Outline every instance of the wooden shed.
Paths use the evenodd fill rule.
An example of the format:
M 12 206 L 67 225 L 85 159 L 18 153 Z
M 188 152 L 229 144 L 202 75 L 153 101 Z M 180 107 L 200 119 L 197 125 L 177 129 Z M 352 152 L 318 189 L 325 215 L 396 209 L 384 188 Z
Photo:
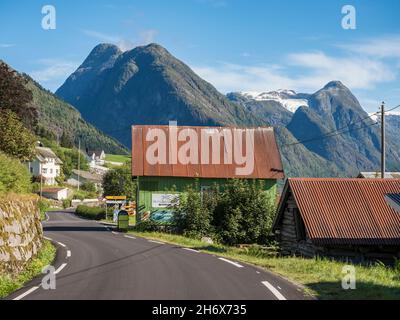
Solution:
M 244 129 L 229 127 L 195 127 L 161 126 L 132 126 L 132 174 L 138 185 L 137 197 L 138 209 L 138 219 L 150 217 L 155 220 L 168 221 L 172 215 L 171 205 L 188 186 L 193 184 L 197 180 L 201 191 L 209 188 L 215 184 L 222 185 L 231 178 L 264 180 L 265 191 L 270 193 L 273 199 L 276 194 L 276 180 L 284 178 L 283 168 L 274 133 L 273 128 L 264 128 Z M 252 170 L 244 173 L 240 170 L 245 168 L 247 164 L 235 162 L 235 155 L 247 153 L 251 154 Z M 250 130 L 252 139 L 245 137 Z M 162 144 L 166 144 L 166 150 L 162 150 Z
M 400 179 L 335 179 L 295 178 L 287 180 L 280 202 L 276 219 L 273 226 L 273 230 L 284 254 L 293 255 L 299 255 L 311 257 L 316 255 L 338 257 L 345 257 L 357 261 L 372 259 L 390 260 L 394 257 L 400 257 L 400 214 L 387 203 L 387 195 L 400 193 Z

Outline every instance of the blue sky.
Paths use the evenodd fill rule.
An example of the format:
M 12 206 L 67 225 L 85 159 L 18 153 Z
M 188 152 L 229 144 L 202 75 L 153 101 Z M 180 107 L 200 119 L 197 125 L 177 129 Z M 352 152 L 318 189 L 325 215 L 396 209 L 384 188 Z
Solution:
M 347 1 L 295 0 L 129 0 L 64 1 L 0 0 L 0 58 L 19 71 L 28 73 L 45 87 L 54 92 L 82 62 L 94 46 L 103 42 L 115 43 L 125 50 L 152 42 L 160 43 L 223 93 L 234 91 L 267 91 L 284 88 L 304 92 L 314 92 L 331 80 L 340 80 L 353 91 L 367 111 L 377 111 L 380 100 L 385 100 L 390 107 L 400 104 L 400 22 L 398 18 L 400 10 L 400 0 L 351 0 Z M 56 8 L 56 30 L 45 30 L 41 28 L 42 7 L 49 4 Z M 356 8 L 356 30 L 344 30 L 341 25 L 343 6 L 349 4 Z

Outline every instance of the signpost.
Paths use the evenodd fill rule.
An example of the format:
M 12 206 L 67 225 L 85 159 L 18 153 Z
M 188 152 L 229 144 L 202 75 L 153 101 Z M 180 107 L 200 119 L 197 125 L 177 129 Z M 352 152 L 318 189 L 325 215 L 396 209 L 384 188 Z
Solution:
M 126 202 L 127 197 L 125 196 L 107 196 L 105 197 L 106 201 L 106 221 L 107 219 L 107 209 L 109 204 L 117 204 L 123 206 Z

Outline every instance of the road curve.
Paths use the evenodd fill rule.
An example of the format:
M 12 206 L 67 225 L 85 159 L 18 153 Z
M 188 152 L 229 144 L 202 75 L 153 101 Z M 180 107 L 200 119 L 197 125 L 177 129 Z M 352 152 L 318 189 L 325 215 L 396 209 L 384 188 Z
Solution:
M 57 271 L 55 290 L 45 290 L 41 285 L 42 276 L 35 279 L 21 289 L 11 295 L 7 299 L 42 300 L 63 300 L 67 299 L 92 300 L 120 299 L 191 300 L 276 300 L 309 299 L 299 287 L 276 275 L 245 264 L 219 258 L 213 255 L 196 252 L 172 245 L 153 242 L 142 238 L 132 237 L 116 232 L 94 221 L 83 220 L 68 212 L 53 212 L 48 214 L 49 220 L 43 223 L 45 236 L 58 243 L 59 250 L 54 266 Z

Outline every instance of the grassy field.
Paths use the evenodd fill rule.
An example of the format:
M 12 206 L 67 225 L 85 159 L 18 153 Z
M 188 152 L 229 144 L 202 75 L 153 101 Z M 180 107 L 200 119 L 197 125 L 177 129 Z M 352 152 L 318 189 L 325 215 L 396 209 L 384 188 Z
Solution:
M 125 163 L 131 160 L 131 157 L 126 155 L 120 155 L 106 154 L 105 162 L 106 161 L 117 162 L 121 163 Z
M 344 290 L 342 287 L 343 267 L 348 264 L 327 259 L 307 259 L 296 257 L 278 257 L 275 250 L 264 250 L 260 247 L 240 248 L 206 244 L 200 241 L 187 238 L 182 236 L 150 232 L 138 232 L 132 231 L 133 234 L 155 240 L 159 240 L 173 244 L 197 249 L 203 252 L 226 257 L 258 266 L 274 272 L 288 279 L 305 287 L 305 291 L 319 299 L 400 299 L 400 268 L 394 269 L 379 263 L 369 266 L 354 265 L 356 272 L 356 290 Z
M 55 257 L 56 253 L 56 249 L 49 241 L 45 241 L 43 246 L 36 257 L 30 261 L 24 271 L 23 271 L 17 275 L 8 275 L 0 274 L 0 298 L 3 298 L 22 287 L 24 284 L 32 279 L 36 276 L 40 274 L 43 268 L 44 267 L 51 264 Z

